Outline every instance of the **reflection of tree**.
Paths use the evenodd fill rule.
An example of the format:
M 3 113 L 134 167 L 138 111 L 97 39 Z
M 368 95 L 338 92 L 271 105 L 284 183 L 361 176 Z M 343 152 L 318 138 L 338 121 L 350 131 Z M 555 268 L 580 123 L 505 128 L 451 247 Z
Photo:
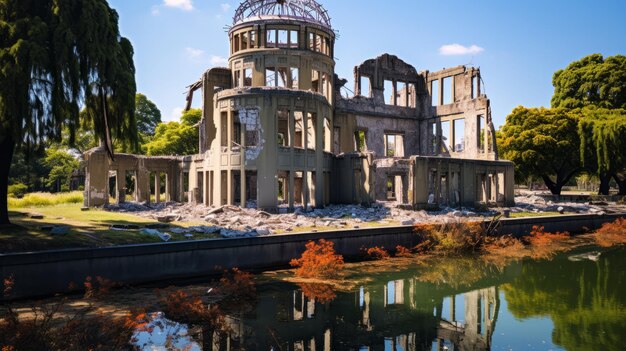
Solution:
M 624 250 L 605 254 L 599 262 L 586 261 L 573 263 L 564 259 L 547 262 L 536 262 L 524 265 L 521 275 L 510 284 L 503 286 L 510 311 L 518 318 L 527 318 L 539 316 L 549 316 L 554 323 L 553 341 L 569 350 L 621 350 L 626 338 L 624 331 L 626 324 L 626 303 L 625 284 L 626 274 L 623 269 L 624 263 Z
M 463 257 L 459 258 L 445 258 L 432 261 L 423 264 L 417 277 L 417 281 L 438 284 L 444 284 L 454 288 L 464 287 L 468 287 L 489 275 L 496 267 L 484 261 L 478 260 L 472 257 Z
M 332 286 L 327 284 L 305 283 L 298 283 L 302 291 L 307 298 L 314 300 L 322 304 L 328 303 L 335 299 L 336 295 Z

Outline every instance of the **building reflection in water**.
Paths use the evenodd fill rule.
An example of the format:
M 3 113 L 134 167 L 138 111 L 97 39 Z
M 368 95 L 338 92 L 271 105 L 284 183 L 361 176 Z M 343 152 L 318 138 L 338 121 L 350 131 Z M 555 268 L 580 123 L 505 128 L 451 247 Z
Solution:
M 489 287 L 468 291 L 419 282 L 414 277 L 363 286 L 353 293 L 338 293 L 333 301 L 322 303 L 287 284 L 272 285 L 260 291 L 257 307 L 248 314 L 228 317 L 231 331 L 228 338 L 215 345 L 213 350 L 250 350 L 319 351 L 342 350 L 368 351 L 461 350 L 489 350 L 499 310 L 499 296 L 497 287 Z

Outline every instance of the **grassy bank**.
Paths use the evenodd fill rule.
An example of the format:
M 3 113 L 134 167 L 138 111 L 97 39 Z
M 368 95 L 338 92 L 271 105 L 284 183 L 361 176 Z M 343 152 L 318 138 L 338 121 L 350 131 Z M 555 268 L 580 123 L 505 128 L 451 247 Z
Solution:
M 79 204 L 83 203 L 83 193 L 80 191 L 73 191 L 73 192 L 50 194 L 52 193 L 31 193 L 27 194 L 22 198 L 9 197 L 8 202 L 9 209 L 19 209 L 33 207 L 38 207 L 53 206 L 63 204 Z
M 87 211 L 82 211 L 82 193 L 80 203 L 64 203 L 53 205 L 10 206 L 10 220 L 14 225 L 10 226 L 0 227 L 0 253 L 6 252 L 35 251 L 68 248 L 93 247 L 103 247 L 117 245 L 151 243 L 163 242 L 160 238 L 146 234 L 142 234 L 137 230 L 112 230 L 111 225 L 129 225 L 143 227 L 150 224 L 157 224 L 156 220 L 145 218 L 130 214 L 111 212 L 100 209 L 91 209 Z M 51 226 L 70 226 L 69 234 L 53 235 L 45 228 Z M 171 241 L 191 240 L 182 235 L 173 233 Z M 178 227 L 187 227 L 200 224 L 200 223 L 175 223 L 171 226 Z M 196 234 L 193 239 L 206 239 L 213 236 Z M 72 196 L 68 195 L 61 198 L 72 201 Z M 51 201 L 62 201 L 60 197 L 53 197 Z M 21 205 L 33 200 L 24 200 Z M 31 218 L 34 214 L 36 218 Z

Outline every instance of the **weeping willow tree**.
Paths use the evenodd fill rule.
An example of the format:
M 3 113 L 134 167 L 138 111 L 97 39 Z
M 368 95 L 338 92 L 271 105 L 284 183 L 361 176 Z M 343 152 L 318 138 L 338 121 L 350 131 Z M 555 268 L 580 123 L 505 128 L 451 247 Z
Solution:
M 609 195 L 609 183 L 612 177 L 618 182 L 620 189 L 620 194 L 626 195 L 626 182 L 622 176 L 626 169 L 626 110 L 620 109 L 608 109 L 589 107 L 575 112 L 581 115 L 581 119 L 579 123 L 579 133 L 581 141 L 581 159 L 585 168 L 597 174 L 600 180 L 600 194 Z
M 105 0 L 0 0 L 0 166 L 0 224 L 8 224 L 7 193 L 9 166 L 16 148 L 33 149 L 39 147 L 47 140 L 60 140 L 63 127 L 68 127 L 70 144 L 74 142 L 75 132 L 81 123 L 91 125 L 106 151 L 113 157 L 111 138 L 124 141 L 136 149 L 137 128 L 134 115 L 136 86 L 134 77 L 133 48 L 129 40 L 120 36 L 118 25 L 118 15 Z M 81 107 L 87 111 L 83 119 L 79 118 Z

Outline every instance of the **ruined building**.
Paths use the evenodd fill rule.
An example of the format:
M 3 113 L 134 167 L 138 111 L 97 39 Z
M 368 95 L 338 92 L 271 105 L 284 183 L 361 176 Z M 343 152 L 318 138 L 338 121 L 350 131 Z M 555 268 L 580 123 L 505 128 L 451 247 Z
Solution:
M 244 0 L 237 10 L 228 33 L 230 42 L 229 68 L 211 68 L 189 89 L 188 109 L 195 94 L 201 93 L 203 117 L 200 123 L 200 154 L 174 157 L 146 157 L 121 154 L 110 161 L 102 150 L 94 149 L 87 154 L 86 206 L 106 205 L 111 194 L 121 203 L 129 193 L 137 201 L 186 201 L 215 206 L 227 204 L 256 206 L 271 212 L 280 208 L 321 207 L 331 203 L 370 203 L 376 200 L 395 201 L 417 208 L 435 207 L 440 205 L 472 207 L 479 203 L 509 205 L 513 202 L 513 163 L 497 160 L 488 98 L 482 93 L 480 69 L 460 66 L 435 72 L 417 70 L 397 57 L 387 54 L 368 60 L 355 67 L 355 97 L 342 97 L 341 90 L 347 82 L 335 75 L 334 54 L 336 39 L 328 13 L 314 0 Z

